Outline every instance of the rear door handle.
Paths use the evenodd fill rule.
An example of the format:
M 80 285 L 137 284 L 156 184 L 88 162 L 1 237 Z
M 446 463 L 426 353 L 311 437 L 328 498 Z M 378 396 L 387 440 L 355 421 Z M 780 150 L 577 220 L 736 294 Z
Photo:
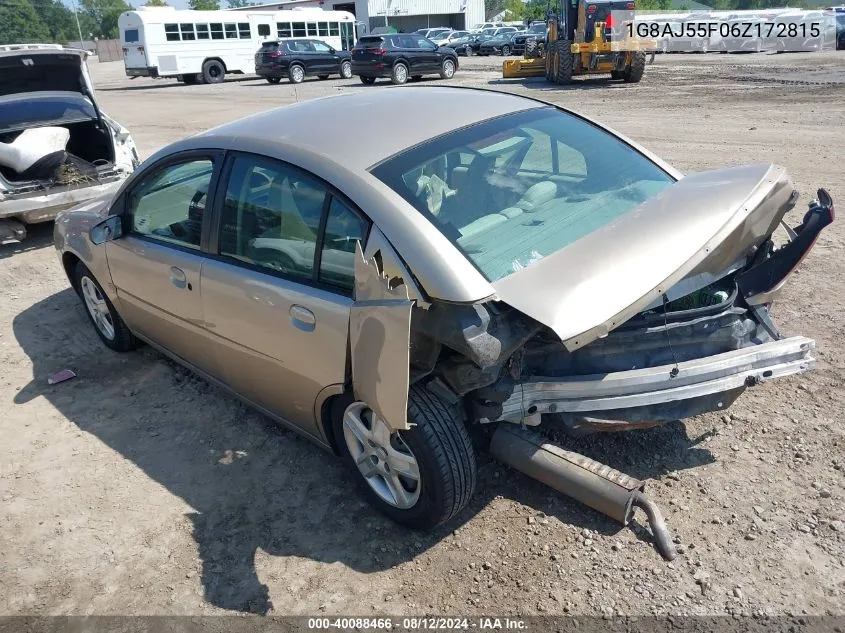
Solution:
M 185 274 L 183 270 L 177 267 L 170 267 L 170 280 L 172 284 L 176 287 L 181 289 L 185 289 L 186 287 L 190 290 L 191 289 L 190 284 L 187 283 L 187 279 Z
M 305 332 L 311 332 L 315 329 L 316 321 L 316 317 L 312 311 L 300 305 L 295 304 L 291 306 L 289 313 L 292 324 L 299 329 Z

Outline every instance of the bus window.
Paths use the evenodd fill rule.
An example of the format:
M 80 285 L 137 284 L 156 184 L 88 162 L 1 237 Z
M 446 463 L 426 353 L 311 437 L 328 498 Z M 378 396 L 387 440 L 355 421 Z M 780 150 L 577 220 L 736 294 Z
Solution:
M 139 29 L 128 29 L 124 31 L 124 37 L 123 41 L 126 43 L 135 43 L 139 41 Z
M 196 36 L 198 40 L 206 40 L 210 39 L 209 30 L 209 24 L 196 24 Z
M 257 24 L 258 35 L 262 37 L 269 37 L 271 32 L 269 24 Z
M 305 23 L 292 23 L 292 29 L 293 37 L 306 37 L 306 32 Z
M 190 41 L 195 40 L 194 25 L 190 23 L 180 23 L 181 39 L 184 41 Z
M 329 36 L 328 22 L 318 22 L 318 36 L 325 37 Z
M 238 23 L 238 30 L 240 39 L 251 39 L 250 27 L 249 23 Z
M 282 38 L 287 38 L 291 37 L 291 23 L 286 23 L 279 22 L 276 24 L 277 28 L 277 37 Z
M 165 24 L 165 33 L 167 41 L 180 41 L 179 28 L 178 24 Z
M 330 36 L 339 36 L 340 34 L 340 27 L 339 23 L 335 22 L 333 22 L 329 24 L 330 32 Z
M 317 36 L 318 32 L 316 23 L 307 23 L 307 36 Z
M 224 23 L 225 35 L 226 39 L 238 39 L 237 25 L 234 23 Z
M 211 35 L 211 39 L 216 40 L 220 40 L 224 39 L 224 32 L 222 23 L 211 23 L 210 26 Z

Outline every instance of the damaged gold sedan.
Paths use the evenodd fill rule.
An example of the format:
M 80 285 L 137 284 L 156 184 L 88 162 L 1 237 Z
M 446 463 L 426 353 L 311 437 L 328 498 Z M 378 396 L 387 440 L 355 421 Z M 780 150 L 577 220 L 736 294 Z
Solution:
M 495 457 L 626 524 L 637 506 L 648 512 L 658 549 L 669 559 L 675 554 L 659 512 L 643 493 L 644 483 L 547 442 L 537 431 L 550 424 L 572 433 L 630 430 L 726 408 L 749 386 L 813 368 L 814 340 L 780 335 L 768 309 L 786 279 L 833 217 L 833 203 L 823 189 L 795 229 L 782 222 L 798 197 L 782 167 L 758 165 L 683 175 L 642 148 L 590 120 L 537 100 L 480 90 L 426 87 L 321 99 L 262 113 L 178 142 L 147 160 L 109 203 L 63 213 L 56 222 L 55 242 L 65 270 L 105 345 L 124 352 L 145 341 L 347 460 L 373 504 L 398 522 L 422 529 L 450 519 L 468 503 L 476 482 L 476 459 L 469 432 L 477 426 L 496 425 L 490 449 Z M 416 125 L 384 128 L 384 121 L 399 108 Z M 781 226 L 786 240 L 772 237 Z

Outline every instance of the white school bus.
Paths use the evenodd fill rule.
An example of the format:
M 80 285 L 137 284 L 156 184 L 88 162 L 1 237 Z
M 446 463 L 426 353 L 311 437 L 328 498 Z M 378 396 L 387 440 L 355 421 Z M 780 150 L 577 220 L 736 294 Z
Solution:
M 325 11 L 319 8 L 301 8 L 279 11 L 206 11 L 178 10 L 168 6 L 125 12 L 119 16 L 118 24 L 127 76 L 170 77 L 186 83 L 221 83 L 227 74 L 255 74 L 255 54 L 264 41 L 294 37 L 320 40 L 337 50 L 351 50 L 356 40 L 355 17 L 346 11 Z

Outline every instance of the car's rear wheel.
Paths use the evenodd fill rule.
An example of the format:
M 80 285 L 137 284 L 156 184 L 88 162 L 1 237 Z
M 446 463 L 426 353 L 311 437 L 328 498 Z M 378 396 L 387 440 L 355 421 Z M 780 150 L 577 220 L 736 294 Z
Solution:
M 509 45 L 504 45 L 501 50 L 502 57 L 503 56 L 510 56 L 511 52 L 511 49 Z
M 217 60 L 207 60 L 202 67 L 202 74 L 204 83 L 211 84 L 222 83 L 225 79 L 225 68 L 221 62 Z
M 448 58 L 443 61 L 440 73 L 440 77 L 443 79 L 450 79 L 454 76 L 455 72 L 455 63 L 453 59 Z
M 299 64 L 295 64 L 290 66 L 289 71 L 289 79 L 290 83 L 297 84 L 302 83 L 305 77 L 305 72 L 303 67 Z
M 278 77 L 267 77 L 266 80 L 271 84 L 279 84 L 282 78 Z
M 138 346 L 139 342 L 130 331 L 122 320 L 100 285 L 87 267 L 79 261 L 74 268 L 74 286 L 83 302 L 90 320 L 103 343 L 110 348 L 119 352 L 127 352 Z
M 370 85 L 374 84 L 376 80 L 376 78 L 372 76 L 361 75 L 360 80 L 363 84 Z
M 394 521 L 415 529 L 427 529 L 449 520 L 467 505 L 474 491 L 477 476 L 475 452 L 457 406 L 448 404 L 423 387 L 416 385 L 409 390 L 408 419 L 412 426 L 410 430 L 394 432 L 364 402 L 352 402 L 340 416 L 335 416 L 333 432 L 344 460 L 359 476 L 367 496 L 371 503 Z
M 352 77 L 352 69 L 351 62 L 346 61 L 341 64 L 340 71 L 340 76 L 345 79 L 348 79 Z
M 408 68 L 404 63 L 398 63 L 393 66 L 391 80 L 393 84 L 400 85 L 405 84 L 408 80 L 409 75 Z

